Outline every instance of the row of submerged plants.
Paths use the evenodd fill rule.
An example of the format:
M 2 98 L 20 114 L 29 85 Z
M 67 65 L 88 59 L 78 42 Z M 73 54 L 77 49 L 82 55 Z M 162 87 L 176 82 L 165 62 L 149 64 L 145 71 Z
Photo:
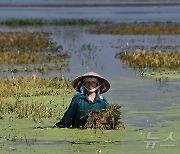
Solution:
M 147 76 L 156 77 L 156 82 L 157 80 L 160 84 L 165 84 L 165 86 L 169 78 L 176 79 L 180 79 L 179 75 L 180 73 L 180 52 L 165 52 L 157 51 L 159 52 L 152 51 L 136 50 L 138 51 L 130 52 L 124 51 L 116 54 L 116 58 L 119 58 L 122 62 L 124 67 L 129 67 L 134 69 L 138 69 L 141 76 Z
M 69 70 L 69 60 L 70 56 L 67 52 L 63 52 L 63 49 L 61 45 L 58 46 L 57 43 L 52 40 L 51 35 L 50 33 L 46 32 L 0 32 L 0 71 L 3 72 L 24 72 L 37 71 L 43 73 L 54 70 Z
M 173 35 L 180 34 L 180 23 L 166 22 L 136 22 L 134 23 L 110 23 L 98 26 L 99 27 L 94 28 L 91 32 L 97 34 L 105 34 L 122 35 Z
M 49 78 L 44 78 L 34 75 L 33 76 L 19 77 L 1 77 L 0 84 L 1 87 L 0 92 L 0 120 L 6 119 L 6 115 L 11 117 L 20 119 L 25 118 L 32 120 L 36 122 L 41 122 L 47 119 L 52 118 L 56 120 L 61 119 L 67 108 L 67 106 L 61 102 L 60 104 L 56 104 L 52 99 L 47 104 L 37 100 L 32 100 L 26 99 L 31 97 L 52 96 L 56 96 L 65 97 L 73 92 L 72 86 L 70 82 L 62 76 L 63 77 Z M 124 126 L 121 121 L 121 106 L 117 104 L 111 104 L 108 109 L 102 110 L 103 111 L 92 112 L 88 115 L 87 122 L 84 127 L 84 129 L 90 128 L 93 129 L 108 130 L 124 128 Z
M 17 52 L 2 52 L 4 53 L 0 53 L 0 63 L 12 65 L 15 64 L 34 64 L 51 63 L 49 62 L 54 63 L 56 63 L 65 61 L 66 58 L 68 58 L 68 55 L 66 54 L 53 55 L 49 54 L 44 54 L 38 53 L 40 54 L 35 53 L 31 53 Z
M 92 25 L 98 25 L 102 23 L 104 23 L 99 20 L 95 20 L 81 19 L 55 19 L 51 20 L 36 18 L 29 18 L 25 19 L 11 18 L 13 19 L 2 20 L 0 21 L 0 25 L 13 26 L 40 26 L 47 25 L 64 26 L 77 26 L 75 25 L 79 26 Z
M 44 104 L 43 102 L 33 101 L 26 101 L 22 99 L 22 100 L 17 99 L 15 102 L 8 101 L 6 100 L 0 99 L 0 119 L 2 120 L 6 118 L 6 116 L 9 116 L 11 118 L 16 118 L 20 119 L 24 118 L 35 121 L 35 122 L 39 122 L 39 123 L 49 118 L 54 118 L 55 120 L 59 120 L 63 115 L 65 111 L 67 108 L 65 105 L 59 106 L 57 104 L 52 106 L 51 103 L 51 102 L 48 104 Z
M 0 97 L 22 97 L 41 96 L 45 96 L 49 95 L 53 96 L 62 95 L 66 95 L 72 92 L 72 86 L 70 82 L 62 76 L 63 77 L 45 78 L 39 76 L 33 75 L 34 76 L 17 77 L 11 76 L 13 77 L 1 77 L 0 80 L 0 88 L 1 86 L 0 93 Z
M 1 30 L 0 35 L 0 52 L 32 52 L 43 52 L 47 51 L 52 52 L 52 51 L 56 52 L 59 50 L 57 44 L 51 40 L 51 34 L 47 32 L 29 32 L 25 31 L 21 32 L 2 32 Z
M 57 104 L 52 100 L 49 101 L 49 103 L 45 103 L 41 101 L 37 100 L 28 99 L 28 98 L 32 98 L 33 95 L 35 99 L 36 98 L 40 97 L 51 96 L 53 100 L 53 96 L 57 96 L 64 97 L 71 93 L 72 93 L 72 86 L 70 82 L 62 76 L 63 77 L 48 78 L 44 78 L 34 75 L 33 76 L 17 77 L 11 76 L 13 77 L 1 77 L 0 82 L 1 89 L 0 92 L 0 119 L 6 119 L 6 117 L 12 117 L 21 119 L 23 118 L 27 118 L 32 120 L 36 122 L 40 122 L 49 118 L 54 118 L 55 120 L 59 120 L 63 115 L 66 109 L 67 109 L 66 105 L 62 102 Z
M 151 69 L 155 70 L 160 69 L 180 69 L 180 53 L 178 52 L 160 52 L 162 51 L 155 52 L 147 51 L 143 51 L 139 50 L 141 51 L 129 52 L 121 52 L 116 55 L 116 58 L 120 58 L 124 64 L 132 68 L 137 69 L 135 68 L 142 69 Z

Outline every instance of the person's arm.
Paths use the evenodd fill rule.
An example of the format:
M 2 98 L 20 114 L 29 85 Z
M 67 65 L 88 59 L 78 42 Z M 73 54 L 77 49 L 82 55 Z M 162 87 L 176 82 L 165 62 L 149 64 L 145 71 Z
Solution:
M 106 98 L 102 98 L 104 99 L 104 103 L 105 105 L 104 109 L 107 109 L 109 106 L 109 104 Z
M 74 98 L 73 98 L 70 105 L 65 113 L 63 117 L 60 121 L 61 122 L 56 123 L 54 127 L 64 128 L 67 127 L 69 128 L 72 124 L 73 123 L 76 112 L 77 100 Z

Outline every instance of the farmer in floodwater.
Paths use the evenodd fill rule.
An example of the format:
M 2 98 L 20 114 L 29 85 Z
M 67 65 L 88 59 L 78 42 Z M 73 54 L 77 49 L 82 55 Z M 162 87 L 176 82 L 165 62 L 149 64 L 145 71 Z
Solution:
M 74 95 L 74 96 L 69 107 L 60 121 L 54 125 L 54 127 L 65 128 L 63 127 L 82 128 L 85 124 L 87 119 L 90 112 L 102 110 L 107 108 L 109 105 L 108 101 L 103 97 L 102 98 L 101 94 L 104 93 L 109 90 L 110 86 L 110 85 L 109 81 L 97 74 L 93 72 L 89 72 L 85 74 L 80 76 L 79 76 L 74 80 L 73 85 L 74 89 L 79 92 L 78 94 Z

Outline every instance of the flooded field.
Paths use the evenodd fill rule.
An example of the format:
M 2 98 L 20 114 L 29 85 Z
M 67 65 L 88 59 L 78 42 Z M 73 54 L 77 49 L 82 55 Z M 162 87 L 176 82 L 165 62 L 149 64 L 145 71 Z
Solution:
M 180 9 L 179 10 L 180 4 L 178 0 L 169 1 L 171 0 L 163 1 L 165 0 L 148 0 L 150 1 L 142 0 L 137 0 L 133 1 L 131 0 L 127 1 L 115 0 L 107 0 L 109 1 L 101 0 L 96 1 L 86 0 L 87 1 L 79 0 L 55 0 L 51 1 L 45 0 L 40 0 L 36 1 L 32 0 L 10 0 L 6 1 L 2 1 L 0 4 L 0 19 L 15 18 L 45 18 L 45 19 L 69 18 L 67 19 L 76 18 L 97 19 L 105 21 L 124 22 L 128 22 L 151 21 L 172 21 L 177 22 L 179 21 Z
M 180 113 L 180 103 L 179 99 L 180 81 L 178 61 L 171 52 L 179 55 L 180 49 L 180 37 L 179 33 L 174 33 L 168 34 L 164 32 L 157 34 L 151 34 L 145 31 L 144 33 L 129 34 L 124 29 L 123 34 L 115 32 L 109 28 L 111 32 L 91 33 L 101 24 L 106 27 L 104 21 L 111 21 L 113 26 L 117 23 L 127 23 L 126 28 L 131 26 L 135 22 L 145 23 L 149 22 L 156 23 L 158 20 L 162 25 L 170 23 L 180 24 L 179 15 L 180 6 L 178 1 L 137 1 L 121 1 L 117 0 L 107 1 L 59 1 L 55 0 L 51 1 L 42 0 L 36 1 L 8 0 L 5 2 L 0 1 L 0 22 L 10 19 L 41 19 L 50 21 L 56 19 L 73 19 L 73 21 L 61 25 L 45 24 L 33 26 L 33 24 L 21 26 L 14 26 L 5 24 L 1 24 L 0 29 L 0 83 L 1 87 L 0 102 L 0 153 L 81 153 L 137 153 L 170 153 L 178 154 L 180 143 L 179 133 Z M 112 130 L 98 130 L 60 129 L 51 127 L 60 119 L 67 108 L 75 92 L 71 86 L 71 82 L 75 77 L 89 71 L 94 71 L 106 77 L 111 82 L 111 89 L 104 96 L 108 99 L 110 103 L 116 103 L 122 106 L 122 121 L 126 129 Z M 118 55 L 130 55 L 134 53 L 133 57 L 137 60 L 137 51 L 142 51 L 139 62 L 134 64 L 129 61 L 125 61 Z M 142 69 L 140 64 L 143 60 L 143 67 L 151 63 L 160 69 L 159 61 L 164 61 L 164 66 L 159 70 L 148 68 Z M 149 51 L 157 54 L 154 58 L 144 61 L 145 57 Z M 159 60 L 158 55 L 162 52 L 168 53 L 166 57 L 168 60 Z M 89 19 L 82 24 L 77 23 L 76 19 Z M 173 68 L 166 67 L 173 63 Z M 91 20 L 97 20 L 101 22 L 95 23 Z M 85 6 L 77 6 L 82 3 Z M 76 4 L 76 7 L 69 4 Z M 119 4 L 115 8 L 114 4 Z M 139 5 L 145 3 L 142 7 Z M 51 7 L 47 7 L 50 3 Z M 97 7 L 92 5 L 100 5 Z M 130 67 L 133 65 L 137 67 Z

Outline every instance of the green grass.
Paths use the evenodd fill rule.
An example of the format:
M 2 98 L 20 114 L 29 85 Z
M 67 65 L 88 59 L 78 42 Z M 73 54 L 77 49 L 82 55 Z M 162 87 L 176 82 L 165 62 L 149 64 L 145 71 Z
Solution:
M 72 88 L 71 84 L 68 80 L 63 77 L 49 78 L 43 78 L 39 76 L 33 75 L 34 76 L 16 77 L 1 77 L 0 80 L 0 88 L 1 86 L 0 93 L 0 97 L 24 97 L 39 96 L 54 95 L 52 96 L 63 94 L 67 94 L 72 92 Z
M 49 78 L 44 78 L 34 75 L 33 76 L 17 77 L 1 77 L 0 80 L 0 84 L 1 88 L 0 93 L 0 119 L 5 119 L 8 117 L 13 117 L 21 119 L 23 118 L 32 119 L 35 121 L 41 121 L 42 119 L 53 118 L 57 119 L 61 118 L 64 113 L 66 106 L 61 102 L 61 106 L 58 105 L 58 104 L 51 100 L 48 101 L 48 103 L 44 103 L 42 97 L 64 97 L 72 93 L 72 87 L 70 81 L 69 81 L 63 77 Z M 33 96 L 36 99 L 32 100 Z

